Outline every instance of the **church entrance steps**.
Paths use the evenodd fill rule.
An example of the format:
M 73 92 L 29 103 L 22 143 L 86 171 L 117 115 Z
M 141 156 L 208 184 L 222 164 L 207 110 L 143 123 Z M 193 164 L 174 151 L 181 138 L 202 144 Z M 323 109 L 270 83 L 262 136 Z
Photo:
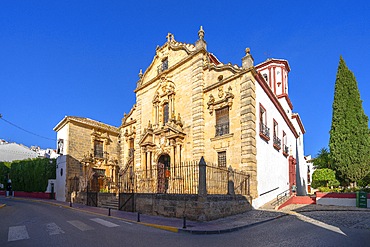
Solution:
M 101 202 L 101 206 L 99 207 L 107 208 L 118 209 L 119 205 L 119 199 L 115 197 L 113 198 L 111 198 L 105 201 L 103 201 Z

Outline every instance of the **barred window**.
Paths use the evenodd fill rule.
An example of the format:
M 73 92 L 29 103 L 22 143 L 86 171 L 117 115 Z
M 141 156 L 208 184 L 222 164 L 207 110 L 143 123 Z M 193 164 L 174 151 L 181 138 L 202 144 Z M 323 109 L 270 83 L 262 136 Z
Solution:
M 94 157 L 101 158 L 103 158 L 103 142 L 101 141 L 94 141 Z
M 267 114 L 265 108 L 260 104 L 259 110 L 260 108 L 259 115 L 259 120 L 260 132 L 260 136 L 267 141 L 270 139 L 270 131 L 268 127 L 267 126 Z
M 223 152 L 218 152 L 218 166 L 221 167 L 226 167 L 227 163 L 226 162 L 226 151 L 221 151 Z
M 223 107 L 225 108 L 218 109 L 214 112 L 216 112 L 216 136 L 221 136 L 227 134 L 229 134 L 229 107 Z
M 281 146 L 281 140 L 278 136 L 278 124 L 274 119 L 273 122 L 273 145 L 276 149 L 280 150 Z

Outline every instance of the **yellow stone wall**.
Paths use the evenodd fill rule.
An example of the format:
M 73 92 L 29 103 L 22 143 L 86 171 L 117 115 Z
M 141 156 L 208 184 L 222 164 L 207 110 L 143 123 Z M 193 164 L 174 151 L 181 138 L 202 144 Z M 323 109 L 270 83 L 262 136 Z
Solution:
M 114 127 L 110 126 L 109 129 L 98 127 L 104 125 L 96 121 L 88 119 L 71 117 L 66 117 L 58 128 L 59 129 L 67 127 L 68 131 L 66 138 L 69 139 L 64 143 L 69 146 L 63 148 L 69 151 L 64 155 L 68 156 L 66 160 L 67 164 L 66 168 L 67 188 L 68 192 L 70 189 L 70 180 L 76 176 L 79 177 L 84 177 L 86 168 L 83 159 L 94 153 L 94 139 L 103 141 L 103 151 L 108 153 L 107 159 L 96 159 L 88 165 L 92 168 L 105 169 L 105 175 L 108 177 L 113 177 L 114 182 L 117 182 L 118 177 L 114 175 L 118 170 L 119 160 L 118 130 L 114 131 Z M 118 160 L 115 162 L 111 161 Z

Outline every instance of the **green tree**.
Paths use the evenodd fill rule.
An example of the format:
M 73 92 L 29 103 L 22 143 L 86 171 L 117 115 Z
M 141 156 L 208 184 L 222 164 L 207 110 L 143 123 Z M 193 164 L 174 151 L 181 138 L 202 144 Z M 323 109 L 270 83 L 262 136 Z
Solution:
M 321 148 L 317 155 L 313 160 L 313 164 L 316 169 L 329 168 L 331 169 L 332 167 L 332 162 L 330 158 L 330 153 L 328 149 L 326 148 Z
M 330 133 L 330 139 L 329 143 L 330 153 L 330 157 L 333 162 L 333 168 L 340 173 L 341 177 L 355 183 L 365 177 L 370 171 L 370 138 L 368 126 L 368 118 L 365 114 L 362 105 L 356 79 L 354 75 L 347 67 L 342 57 L 340 57 L 339 64 L 336 77 L 334 99 L 333 104 L 332 123 Z
M 336 178 L 335 171 L 332 170 L 328 168 L 321 168 L 323 169 L 319 169 L 315 170 L 312 176 L 312 182 L 311 186 L 314 188 L 323 187 L 327 187 L 331 186 L 336 187 L 339 185 L 339 181 Z

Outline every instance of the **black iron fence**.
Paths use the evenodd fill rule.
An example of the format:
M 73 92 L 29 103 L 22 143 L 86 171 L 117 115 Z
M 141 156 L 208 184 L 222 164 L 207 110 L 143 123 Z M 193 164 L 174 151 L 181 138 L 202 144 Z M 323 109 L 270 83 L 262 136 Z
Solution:
M 135 170 L 132 165 L 127 169 L 125 173 L 120 176 L 120 192 L 127 193 L 160 193 L 183 194 L 198 194 L 199 184 L 199 162 L 184 162 L 176 165 L 171 164 L 168 168 L 159 165 L 145 169 L 139 169 Z M 227 168 L 208 163 L 206 166 L 206 186 L 207 194 L 233 194 L 250 195 L 250 177 L 247 173 L 230 168 L 232 167 Z

